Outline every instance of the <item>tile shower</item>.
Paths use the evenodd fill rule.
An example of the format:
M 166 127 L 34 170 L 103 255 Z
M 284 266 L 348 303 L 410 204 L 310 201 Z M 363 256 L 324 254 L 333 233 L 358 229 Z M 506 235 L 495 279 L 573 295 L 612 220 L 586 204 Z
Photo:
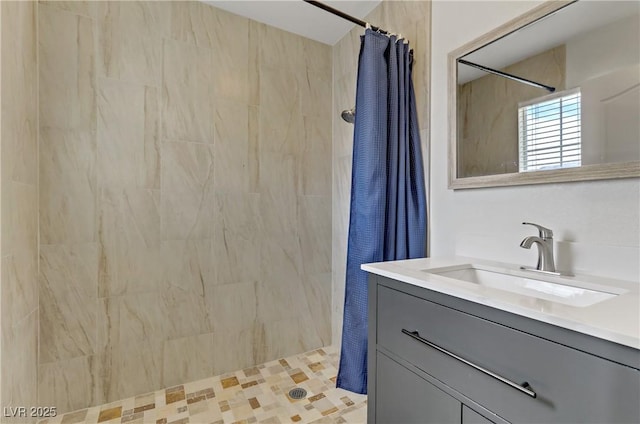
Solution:
M 341 331 L 351 155 L 352 126 L 336 119 L 338 111 L 353 106 L 360 28 L 356 28 L 332 47 L 196 2 L 1 1 L 0 5 L 2 56 L 0 167 L 1 292 L 0 397 L 3 406 L 56 405 L 59 414 L 104 404 L 222 374 L 237 373 L 276 359 L 333 344 L 329 366 L 335 367 Z M 402 29 L 416 50 L 415 80 L 423 144 L 427 147 L 430 3 L 384 1 L 367 18 L 386 28 Z M 341 411 L 349 405 L 325 392 Z M 303 419 L 316 413 L 308 406 Z
M 48 2 L 2 3 L 3 42 L 22 36 L 13 47 L 29 48 L 29 74 L 14 77 L 37 89 L 27 112 L 31 150 L 19 149 L 32 169 L 16 168 L 9 185 L 15 186 L 15 219 L 25 219 L 39 211 L 24 228 L 25 245 L 2 251 L 3 260 L 30 262 L 28 281 L 34 287 L 14 323 L 15 330 L 32 336 L 20 341 L 30 356 L 2 354 L 2 369 L 8 371 L 17 360 L 33 374 L 37 356 L 38 399 L 17 393 L 9 398 L 12 405 L 56 405 L 62 413 L 246 367 L 331 344 L 331 47 L 195 2 L 112 2 Z M 3 91 L 3 115 L 11 109 Z M 38 248 L 40 269 L 37 277 L 34 265 Z M 36 334 L 39 325 L 39 353 Z

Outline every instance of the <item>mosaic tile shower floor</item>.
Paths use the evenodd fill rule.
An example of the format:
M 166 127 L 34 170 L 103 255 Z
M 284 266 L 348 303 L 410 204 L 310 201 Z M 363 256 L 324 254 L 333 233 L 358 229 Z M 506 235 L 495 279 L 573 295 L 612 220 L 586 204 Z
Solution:
M 329 347 L 273 361 L 254 367 L 173 387 L 107 404 L 65 414 L 51 419 L 40 421 L 41 424 L 101 423 L 108 424 L 122 423 L 191 424 L 255 423 L 275 424 L 294 423 L 364 423 L 366 419 L 366 395 L 358 395 L 335 387 L 339 354 L 336 348 Z M 288 393 L 294 387 L 304 388 L 307 392 L 306 398 L 298 400 L 289 398 Z

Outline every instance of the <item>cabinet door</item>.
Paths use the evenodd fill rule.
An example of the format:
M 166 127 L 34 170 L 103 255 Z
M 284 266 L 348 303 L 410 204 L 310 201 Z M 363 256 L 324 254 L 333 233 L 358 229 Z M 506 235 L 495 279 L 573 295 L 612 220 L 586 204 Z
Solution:
M 640 371 L 527 333 L 386 287 L 377 286 L 377 344 L 482 406 L 507 421 L 531 423 L 640 423 Z M 484 370 L 472 367 L 470 362 L 514 383 L 509 386 Z M 520 389 L 525 381 L 534 390 L 534 396 Z M 433 345 L 456 355 L 452 356 L 436 349 Z M 416 338 L 402 330 L 419 333 Z
M 461 423 L 461 403 L 406 368 L 384 355 L 378 352 L 377 357 L 376 394 L 376 415 L 372 421 L 380 424 L 397 423 L 436 424 Z
M 494 424 L 493 422 L 464 405 L 462 407 L 462 424 Z

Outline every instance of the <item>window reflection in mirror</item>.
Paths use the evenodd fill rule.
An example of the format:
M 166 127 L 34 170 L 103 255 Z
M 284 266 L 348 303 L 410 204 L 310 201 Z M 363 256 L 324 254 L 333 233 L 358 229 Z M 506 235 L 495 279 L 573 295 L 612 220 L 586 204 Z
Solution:
M 578 1 L 553 14 L 463 56 L 464 60 L 555 88 L 553 95 L 543 88 L 530 85 L 498 75 L 488 73 L 458 62 L 457 67 L 457 160 L 456 169 L 458 178 L 557 169 L 586 165 L 640 161 L 640 1 Z
M 519 104 L 518 112 L 519 162 L 519 172 L 526 172 L 577 167 L 581 165 L 582 152 L 581 145 L 581 99 L 580 88 L 549 95 Z

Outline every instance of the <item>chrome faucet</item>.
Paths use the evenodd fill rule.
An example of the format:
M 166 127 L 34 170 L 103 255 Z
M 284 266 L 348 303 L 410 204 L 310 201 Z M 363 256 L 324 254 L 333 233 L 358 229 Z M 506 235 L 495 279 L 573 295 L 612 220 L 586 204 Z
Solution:
M 534 223 L 523 222 L 523 225 L 531 225 L 536 227 L 539 232 L 539 236 L 531 236 L 527 237 L 521 242 L 520 247 L 528 249 L 535 243 L 538 245 L 538 262 L 536 268 L 521 267 L 521 269 L 557 274 L 554 262 L 553 243 L 553 232 L 549 229 Z

